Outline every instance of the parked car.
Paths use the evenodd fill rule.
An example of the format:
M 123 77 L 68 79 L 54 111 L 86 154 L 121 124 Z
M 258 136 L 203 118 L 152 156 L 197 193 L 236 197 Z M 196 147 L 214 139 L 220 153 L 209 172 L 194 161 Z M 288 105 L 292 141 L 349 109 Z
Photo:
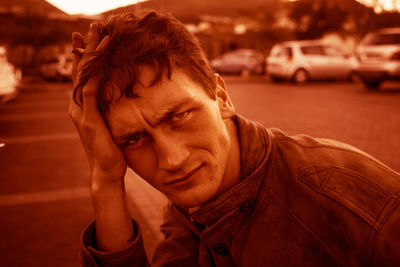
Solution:
M 273 46 L 270 54 L 266 59 L 266 67 L 269 75 L 273 81 L 290 80 L 298 84 L 304 84 L 310 80 L 329 79 L 353 79 L 357 62 L 355 58 L 338 47 L 330 44 L 326 44 L 319 40 L 308 40 L 306 41 L 291 41 L 279 43 Z
M 263 74 L 265 67 L 265 56 L 261 53 L 255 50 L 251 49 L 237 49 L 226 53 L 210 61 L 213 70 L 220 73 L 233 74 L 240 74 L 244 75 L 253 74 Z
M 18 93 L 18 86 L 21 80 L 21 70 L 16 68 L 10 63 L 8 61 L 6 53 L 6 49 L 4 47 L 0 47 L 0 103 L 4 103 L 16 97 Z
M 369 89 L 376 89 L 385 80 L 400 80 L 400 28 L 386 28 L 369 33 L 362 39 L 357 49 L 357 57 L 359 61 L 357 72 L 362 80 Z
M 67 54 L 61 54 L 56 57 L 51 59 L 44 63 L 40 65 L 39 70 L 40 74 L 46 79 L 51 80 L 61 81 L 66 80 L 71 80 L 72 78 L 72 56 L 73 55 L 65 53 Z

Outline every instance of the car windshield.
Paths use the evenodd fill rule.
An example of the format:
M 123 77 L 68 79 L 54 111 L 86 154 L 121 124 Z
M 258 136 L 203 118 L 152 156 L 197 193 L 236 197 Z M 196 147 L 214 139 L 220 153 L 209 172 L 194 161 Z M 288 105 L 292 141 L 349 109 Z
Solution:
M 285 47 L 277 46 L 273 48 L 271 52 L 271 56 L 276 57 L 292 57 L 292 55 L 293 53 L 291 48 L 289 47 Z
M 303 46 L 300 48 L 303 54 L 308 55 L 323 55 L 323 51 L 321 46 L 319 45 L 313 45 L 311 46 Z
M 56 58 L 50 58 L 52 59 L 48 59 L 43 62 L 45 64 L 49 64 L 58 63 L 59 60 Z
M 365 45 L 379 45 L 396 44 L 400 44 L 400 34 L 397 34 L 393 33 L 391 34 L 374 34 L 367 36 L 364 42 L 362 43 Z
M 333 56 L 337 57 L 340 56 L 344 56 L 345 54 L 345 52 L 340 50 L 339 48 L 331 46 L 324 46 L 322 47 L 324 54 L 324 55 L 329 56 Z

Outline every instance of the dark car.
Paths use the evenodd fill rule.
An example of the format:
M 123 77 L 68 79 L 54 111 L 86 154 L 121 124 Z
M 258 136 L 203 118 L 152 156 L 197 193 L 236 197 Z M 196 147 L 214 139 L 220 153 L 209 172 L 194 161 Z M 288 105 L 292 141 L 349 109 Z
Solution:
M 251 49 L 237 49 L 226 53 L 212 60 L 211 61 L 211 66 L 213 70 L 219 73 L 230 74 L 240 74 L 244 75 L 255 74 L 263 74 L 265 67 L 265 56 L 261 53 L 255 50 Z

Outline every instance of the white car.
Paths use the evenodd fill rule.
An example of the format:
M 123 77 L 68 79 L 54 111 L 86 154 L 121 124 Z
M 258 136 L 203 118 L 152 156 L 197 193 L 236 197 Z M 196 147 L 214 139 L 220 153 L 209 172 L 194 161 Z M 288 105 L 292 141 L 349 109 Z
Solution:
M 70 54 L 61 54 L 57 57 L 52 59 L 40 65 L 39 70 L 40 74 L 46 79 L 60 81 L 67 80 L 71 80 L 72 78 L 72 68 L 73 64 L 72 59 L 72 55 Z
M 21 70 L 17 69 L 10 63 L 8 61 L 6 54 L 6 50 L 4 47 L 0 47 L 0 103 L 4 103 L 16 97 L 18 93 L 18 86 L 21 80 Z
M 274 45 L 269 55 L 266 59 L 266 67 L 268 74 L 273 81 L 278 81 L 283 79 L 292 81 L 298 84 L 303 84 L 311 80 L 330 79 L 353 79 L 355 72 L 354 72 L 357 63 L 355 58 L 340 48 L 331 44 L 327 44 L 319 40 L 308 40 L 306 41 L 290 41 L 284 42 Z
M 367 34 L 360 43 L 357 49 L 357 57 L 359 61 L 359 65 L 357 72 L 362 80 L 369 89 L 377 89 L 383 80 L 400 80 L 400 28 L 386 28 Z

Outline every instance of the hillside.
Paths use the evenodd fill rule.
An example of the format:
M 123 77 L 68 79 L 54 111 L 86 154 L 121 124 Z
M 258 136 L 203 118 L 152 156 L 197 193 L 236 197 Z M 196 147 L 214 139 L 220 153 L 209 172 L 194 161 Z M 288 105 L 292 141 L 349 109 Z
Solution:
M 245 1 L 241 0 L 203 0 L 199 1 L 195 0 L 148 0 L 148 1 L 116 9 L 103 13 L 103 15 L 107 16 L 114 13 L 125 12 L 129 11 L 133 12 L 144 9 L 153 9 L 167 11 L 184 21 L 198 20 L 203 14 L 218 16 L 224 16 L 231 17 L 245 15 L 250 15 L 266 9 L 280 2 L 279 0 L 249 0 Z
M 42 14 L 47 16 L 47 17 L 68 19 L 70 16 L 66 13 L 44 0 L 0 0 L 0 14 L 4 14 L 11 13 L 20 15 L 29 13 L 32 14 Z

